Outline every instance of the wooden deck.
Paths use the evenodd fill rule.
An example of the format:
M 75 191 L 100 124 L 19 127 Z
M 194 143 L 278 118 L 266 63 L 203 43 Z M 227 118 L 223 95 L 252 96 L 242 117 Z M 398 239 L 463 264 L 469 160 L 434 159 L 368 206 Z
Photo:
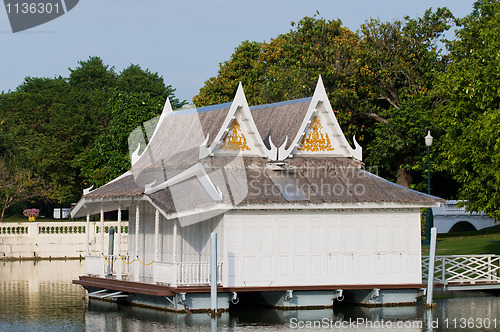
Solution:
M 78 280 L 73 280 L 73 284 L 77 284 L 81 285 L 85 287 L 90 287 L 100 289 L 105 289 L 130 293 L 135 293 L 147 295 L 158 296 L 174 296 L 175 294 L 167 287 L 159 285 L 137 282 L 119 280 L 113 279 L 92 277 L 90 276 L 80 276 Z
M 73 280 L 73 283 L 81 285 L 85 287 L 90 287 L 98 289 L 106 289 L 111 291 L 115 291 L 156 296 L 173 296 L 180 293 L 210 293 L 210 285 L 199 285 L 171 287 L 162 285 L 140 282 L 119 280 L 108 278 L 103 278 L 88 276 L 80 276 L 78 280 Z M 424 288 L 426 284 L 391 284 L 389 285 L 328 285 L 306 286 L 277 286 L 255 287 L 218 287 L 218 292 L 222 293 L 241 292 L 283 291 L 289 290 L 300 291 L 316 291 L 341 289 L 345 290 L 380 289 L 417 289 Z
M 500 289 L 500 255 L 463 255 L 459 256 L 436 256 L 434 280 L 434 288 L 446 291 L 457 290 L 477 290 Z M 194 283 L 189 285 L 183 284 L 175 287 L 164 284 L 155 283 L 151 280 L 134 281 L 92 276 L 81 276 L 72 283 L 96 290 L 104 290 L 120 292 L 131 294 L 139 294 L 155 296 L 173 296 L 180 293 L 210 293 L 209 283 Z M 423 284 L 379 284 L 345 285 L 334 284 L 330 285 L 318 285 L 300 286 L 296 285 L 280 286 L 271 286 L 225 287 L 221 285 L 217 288 L 219 293 L 244 292 L 265 292 L 293 290 L 298 291 L 324 291 L 341 289 L 346 290 L 387 289 L 417 289 L 426 288 L 426 280 L 428 276 L 429 257 L 423 257 L 422 274 Z

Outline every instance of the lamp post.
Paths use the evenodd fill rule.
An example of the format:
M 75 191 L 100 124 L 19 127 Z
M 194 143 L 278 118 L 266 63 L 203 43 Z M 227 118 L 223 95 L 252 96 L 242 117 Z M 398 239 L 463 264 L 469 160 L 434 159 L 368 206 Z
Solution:
M 430 173 L 430 149 L 433 142 L 433 138 L 430 133 L 430 131 L 428 131 L 428 133 L 426 137 L 425 138 L 425 143 L 427 147 L 427 151 L 428 173 L 428 183 L 427 188 L 428 194 L 431 194 L 431 190 Z
M 427 191 L 429 195 L 431 194 L 430 165 L 430 152 L 433 141 L 433 137 L 431 135 L 429 130 L 428 133 L 426 137 L 425 138 L 425 143 L 427 147 L 427 170 L 428 176 Z M 427 207 L 426 214 L 425 240 L 423 243 L 427 245 L 431 243 L 430 242 L 431 233 L 431 229 L 434 225 L 433 224 L 433 216 L 432 209 Z

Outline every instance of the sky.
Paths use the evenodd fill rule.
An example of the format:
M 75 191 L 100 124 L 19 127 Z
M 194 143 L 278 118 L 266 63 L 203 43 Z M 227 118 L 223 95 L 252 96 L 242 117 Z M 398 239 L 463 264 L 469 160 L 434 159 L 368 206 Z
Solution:
M 385 21 L 421 16 L 429 8 L 448 7 L 456 17 L 463 17 L 471 13 L 475 1 L 468 0 L 277 0 L 81 0 L 71 11 L 51 21 L 28 30 L 13 33 L 8 20 L 6 7 L 0 8 L 0 91 L 13 90 L 24 81 L 24 77 L 69 77 L 69 68 L 73 69 L 79 66 L 78 62 L 86 60 L 91 56 L 98 56 L 118 73 L 133 63 L 162 76 L 167 84 L 175 88 L 177 98 L 190 102 L 207 79 L 217 75 L 220 63 L 228 60 L 238 45 L 245 40 L 263 42 L 289 31 L 292 21 L 297 22 L 305 16 L 313 16 L 317 10 L 324 19 L 339 19 L 354 32 L 369 18 L 378 18 Z

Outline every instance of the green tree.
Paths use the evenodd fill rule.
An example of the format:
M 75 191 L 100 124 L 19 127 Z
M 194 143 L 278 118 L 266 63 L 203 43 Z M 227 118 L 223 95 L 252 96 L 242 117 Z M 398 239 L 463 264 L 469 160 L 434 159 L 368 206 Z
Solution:
M 80 155 L 79 163 L 81 166 L 83 176 L 87 179 L 86 184 L 98 187 L 119 176 L 130 169 L 130 161 L 128 143 L 128 136 L 133 130 L 147 121 L 161 114 L 164 101 L 163 97 L 158 96 L 152 97 L 147 93 L 125 93 L 117 92 L 110 101 L 112 116 L 109 133 L 98 136 L 90 148 L 84 153 Z
M 17 159 L 21 167 L 29 170 L 37 177 L 43 178 L 48 191 L 47 196 L 51 201 L 59 203 L 68 203 L 78 195 L 81 180 L 78 175 L 79 169 L 74 162 L 75 154 L 79 153 L 90 140 L 87 120 L 75 98 L 75 94 L 65 79 L 61 78 L 50 79 L 44 78 L 26 78 L 25 82 L 17 88 L 15 92 L 3 95 L 0 101 L 0 106 L 7 118 L 4 125 L 15 143 L 16 149 L 13 154 Z
M 100 186 L 120 175 L 130 168 L 130 160 L 128 146 L 128 136 L 134 129 L 150 119 L 160 115 L 166 98 L 169 98 L 172 108 L 177 109 L 188 103 L 184 101 L 179 101 L 174 94 L 175 89 L 169 85 L 165 85 L 163 78 L 156 73 L 141 69 L 139 65 L 131 65 L 120 73 L 117 78 L 117 87 L 110 95 L 106 106 L 107 112 L 110 116 L 110 121 L 106 131 L 100 134 L 90 146 L 78 156 L 78 164 L 81 168 L 81 174 L 86 179 L 84 183 L 87 187 L 91 185 Z
M 108 102 L 118 85 L 118 77 L 114 70 L 114 68 L 104 64 L 101 58 L 94 56 L 85 61 L 78 61 L 80 66 L 74 69 L 69 68 L 70 73 L 68 82 L 75 94 L 75 98 L 81 112 L 87 119 L 88 129 L 91 136 L 98 135 L 104 131 L 108 130 L 111 117 L 108 105 Z
M 36 198 L 42 198 L 44 195 L 44 188 L 42 179 L 36 176 L 29 170 L 20 167 L 15 158 L 7 158 L 7 153 L 0 157 L 0 222 L 2 222 L 4 218 L 6 209 L 21 201 L 24 201 Z
M 500 38 L 500 2 L 496 0 L 485 0 L 474 3 L 474 12 L 460 21 L 461 28 L 457 32 L 457 39 L 449 43 L 450 61 L 445 73 L 441 75 L 439 84 L 440 92 L 445 100 L 441 115 L 444 120 L 443 126 L 446 133 L 447 148 L 444 152 L 446 159 L 441 163 L 441 167 L 451 170 L 455 178 L 461 185 L 458 198 L 467 200 L 466 208 L 473 211 L 483 211 L 500 220 L 500 152 Z
M 161 97 L 164 101 L 169 97 L 172 108 L 176 109 L 180 108 L 188 102 L 184 101 L 180 101 L 174 96 L 175 89 L 170 85 L 165 85 L 164 79 L 156 73 L 151 73 L 148 69 L 144 70 L 138 65 L 132 64 L 121 72 L 118 77 L 118 89 L 120 92 L 141 93 L 148 93 L 151 98 Z
M 70 70 L 69 78 L 35 78 L 29 77 L 14 91 L 0 94 L 0 157 L 9 152 L 4 165 L 12 165 L 14 173 L 6 173 L 10 179 L 21 180 L 15 177 L 20 174 L 31 179 L 40 179 L 39 196 L 45 199 L 51 204 L 68 204 L 80 198 L 82 189 L 103 178 L 103 172 L 109 168 L 107 180 L 111 179 L 129 165 L 128 158 L 121 152 L 127 150 L 127 141 L 122 139 L 137 125 L 135 121 L 146 121 L 146 117 L 154 117 L 161 109 L 166 97 L 169 96 L 175 106 L 181 106 L 186 103 L 178 101 L 173 94 L 175 90 L 170 86 L 165 86 L 164 79 L 134 64 L 119 74 L 97 57 L 90 57 L 87 61 L 79 61 L 79 66 Z M 154 111 L 143 112 L 143 105 L 154 105 Z M 122 115 L 120 110 L 131 117 L 116 119 Z M 94 175 L 98 180 L 91 180 Z M 88 163 L 82 164 L 82 159 Z
M 367 133 L 371 138 L 367 143 L 367 163 L 380 166 L 383 175 L 389 178 L 395 178 L 397 183 L 409 187 L 414 187 L 423 191 L 425 182 L 422 178 L 426 165 L 424 158 L 425 152 L 423 138 L 428 130 L 432 131 L 435 137 L 439 136 L 436 120 L 436 105 L 439 101 L 439 96 L 435 92 L 434 86 L 437 74 L 443 71 L 446 64 L 440 53 L 438 43 L 444 33 L 455 20 L 448 8 L 438 8 L 435 13 L 428 9 L 423 17 L 415 19 L 406 17 L 404 21 L 382 22 L 372 19 L 362 26 L 359 33 L 362 38 L 360 60 L 361 69 L 364 73 L 358 80 L 362 86 L 368 86 L 366 95 L 359 100 L 359 109 L 353 111 L 353 121 L 368 119 L 372 120 Z M 441 191 L 442 194 L 449 195 L 446 191 Z M 440 142 L 436 139 L 436 146 Z

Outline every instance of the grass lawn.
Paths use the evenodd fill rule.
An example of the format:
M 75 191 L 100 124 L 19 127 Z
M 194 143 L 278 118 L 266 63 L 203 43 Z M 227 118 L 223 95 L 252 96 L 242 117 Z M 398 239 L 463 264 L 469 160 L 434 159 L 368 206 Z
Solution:
M 471 232 L 462 232 L 447 234 L 438 234 L 437 243 L 436 255 L 463 255 L 486 254 L 500 254 L 500 225 L 496 225 L 479 231 Z M 429 246 L 423 246 L 422 253 L 427 256 L 429 253 Z

